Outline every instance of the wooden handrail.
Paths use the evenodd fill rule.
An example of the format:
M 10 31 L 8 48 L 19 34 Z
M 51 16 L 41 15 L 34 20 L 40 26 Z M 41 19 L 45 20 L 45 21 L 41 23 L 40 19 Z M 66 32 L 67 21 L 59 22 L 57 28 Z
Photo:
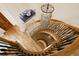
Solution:
M 76 51 L 78 48 L 79 50 L 79 36 L 76 40 L 75 38 L 75 41 L 70 45 L 64 49 L 56 53 L 52 54 L 49 55 L 60 56 L 66 56 L 70 55 Z
M 0 27 L 6 31 L 11 27 L 13 26 L 4 15 L 0 12 Z
M 16 43 L 17 42 L 20 46 L 21 48 L 29 51 L 34 51 L 35 52 L 43 50 L 42 49 L 31 37 L 24 33 L 20 31 L 20 29 L 16 26 L 11 27 L 8 31 L 7 29 L 6 34 L 2 36 L 4 38 L 9 41 L 15 42 Z M 12 39 L 12 40 L 11 41 L 11 39 Z

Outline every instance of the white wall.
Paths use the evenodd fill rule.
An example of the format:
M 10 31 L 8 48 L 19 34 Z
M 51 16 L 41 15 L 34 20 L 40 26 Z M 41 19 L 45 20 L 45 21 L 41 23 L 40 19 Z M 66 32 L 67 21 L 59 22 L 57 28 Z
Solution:
M 52 15 L 54 15 L 53 18 L 61 20 L 67 23 L 77 27 L 79 28 L 79 4 L 75 3 L 70 4 L 72 3 L 69 4 L 67 3 L 68 4 L 64 3 L 62 4 L 54 4 L 55 10 L 54 14 Z
M 40 8 L 42 4 L 32 4 L 34 3 L 30 4 L 24 3 L 26 4 L 23 3 L 19 4 L 21 3 L 18 4 L 0 4 L 0 10 L 8 19 L 11 23 L 15 25 L 15 24 L 19 26 L 23 32 L 25 28 L 23 27 L 25 27 L 23 22 L 19 17 L 19 15 L 23 10 L 28 9 L 34 9 L 36 12 L 36 16 L 35 16 L 29 21 L 34 20 L 40 19 L 41 9 Z M 53 16 L 51 17 L 65 22 L 74 26 L 79 27 L 79 4 L 75 3 L 76 4 L 72 3 L 68 4 L 69 3 L 62 3 L 64 4 L 60 3 L 53 3 L 53 4 L 55 8 L 55 10 L 53 14 L 52 13 Z

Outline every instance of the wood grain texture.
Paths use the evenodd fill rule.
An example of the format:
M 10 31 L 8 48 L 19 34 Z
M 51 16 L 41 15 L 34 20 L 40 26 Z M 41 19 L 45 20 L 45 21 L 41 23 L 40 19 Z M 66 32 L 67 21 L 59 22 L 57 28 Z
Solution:
M 13 26 L 4 15 L 0 12 L 0 27 L 6 31 L 11 27 Z
M 11 41 L 14 42 L 18 42 L 21 48 L 25 50 L 32 51 L 30 52 L 34 51 L 32 52 L 42 51 L 42 49 L 30 36 L 22 32 L 21 32 L 17 26 L 13 26 L 15 27 L 12 27 L 7 31 L 5 35 L 3 35 L 3 38 L 7 38 L 6 39 Z
M 79 37 L 74 41 L 76 42 L 74 42 L 69 46 L 62 50 L 56 53 L 50 55 L 59 56 L 68 56 L 72 54 L 78 49 L 79 49 Z

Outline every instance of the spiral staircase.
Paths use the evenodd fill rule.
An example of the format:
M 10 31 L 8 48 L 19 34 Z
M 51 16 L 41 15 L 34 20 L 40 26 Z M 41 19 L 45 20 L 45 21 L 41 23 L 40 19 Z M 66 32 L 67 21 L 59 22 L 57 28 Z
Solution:
M 42 20 L 37 20 L 32 22 L 27 25 L 25 32 L 20 31 L 19 27 L 17 26 L 12 25 L 10 22 L 6 22 L 6 20 L 5 22 L 6 18 L 2 19 L 4 18 L 0 18 L 0 20 L 3 20 L 1 21 L 0 22 L 0 27 L 6 31 L 3 36 L 0 37 L 0 55 L 4 55 L 19 56 L 56 56 L 71 55 L 73 53 L 78 49 L 79 49 L 78 46 L 79 48 L 79 28 L 77 28 L 73 26 L 67 24 L 61 21 L 54 19 L 50 19 L 46 21 L 48 22 L 43 24 Z M 3 24 L 3 22 L 7 24 L 4 26 L 2 26 Z M 0 16 L 2 15 L 0 12 Z
M 27 50 L 27 53 L 20 48 L 19 45 L 21 45 L 17 43 L 15 44 L 13 43 L 12 45 L 12 43 L 8 41 L 3 38 L 0 38 L 0 55 L 22 55 L 20 56 L 24 55 L 22 56 L 27 55 L 33 56 L 34 54 L 35 56 L 38 55 L 53 55 L 58 53 L 60 53 L 58 52 L 63 53 L 59 51 L 62 51 L 67 48 L 67 50 L 69 46 L 70 48 L 72 44 L 76 41 L 79 36 L 79 32 L 73 27 L 69 26 L 71 25 L 66 24 L 63 22 L 53 19 L 51 19 L 49 24 L 48 27 L 45 27 L 41 25 L 41 20 L 35 21 L 36 22 L 29 24 L 32 25 L 28 28 L 27 29 L 27 30 L 30 34 L 33 40 L 41 47 L 43 51 L 35 52 L 28 52 Z M 32 30 L 29 29 L 32 27 Z M 38 27 L 37 25 L 38 23 Z

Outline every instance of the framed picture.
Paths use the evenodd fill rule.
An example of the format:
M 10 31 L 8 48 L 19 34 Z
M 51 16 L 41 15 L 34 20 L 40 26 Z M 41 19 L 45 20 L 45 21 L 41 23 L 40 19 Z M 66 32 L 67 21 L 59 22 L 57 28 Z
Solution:
M 32 17 L 36 14 L 34 10 L 31 9 L 23 11 L 20 15 L 20 19 L 21 19 L 25 22 L 26 22 Z

